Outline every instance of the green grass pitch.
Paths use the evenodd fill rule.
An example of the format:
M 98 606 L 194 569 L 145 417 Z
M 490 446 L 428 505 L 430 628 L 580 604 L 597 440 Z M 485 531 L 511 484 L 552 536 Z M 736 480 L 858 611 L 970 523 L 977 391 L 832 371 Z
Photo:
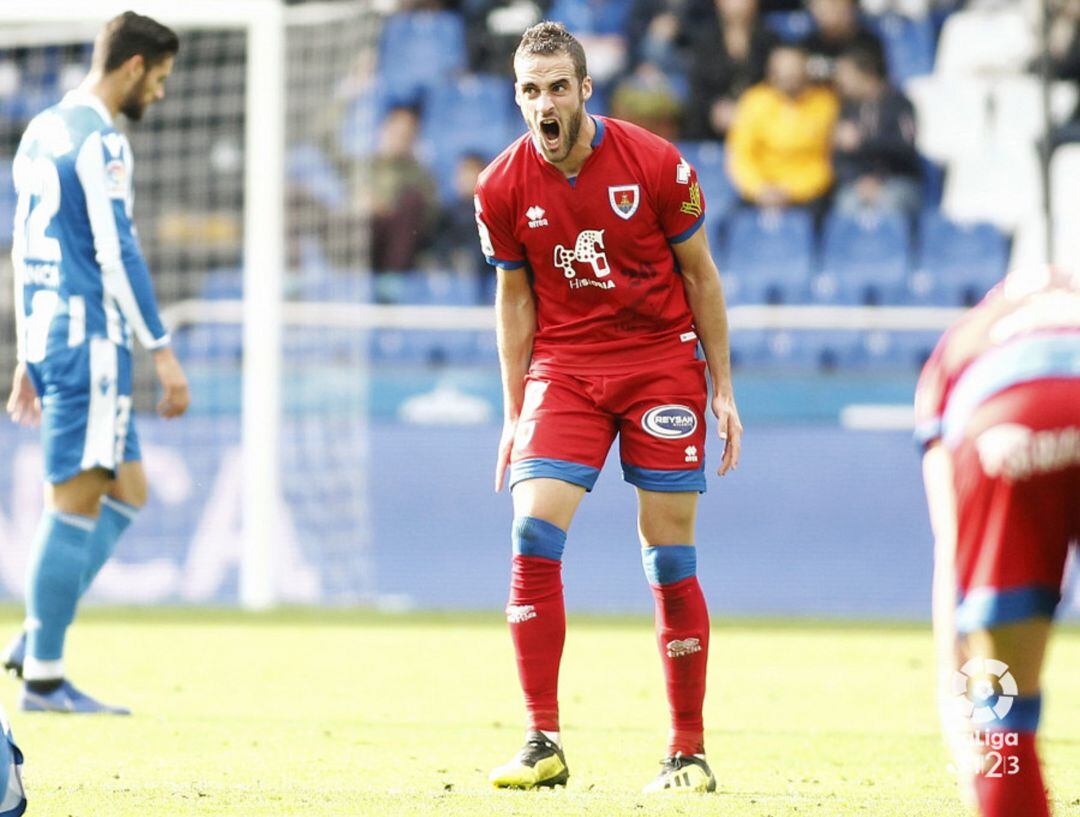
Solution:
M 410 616 L 304 611 L 255 616 L 229 612 L 87 609 L 69 636 L 69 671 L 89 692 L 136 709 L 130 719 L 16 713 L 17 684 L 0 678 L 0 695 L 27 756 L 25 775 L 31 814 L 55 817 L 215 817 L 334 817 L 613 816 L 632 815 L 947 817 L 962 815 L 935 726 L 929 629 L 921 627 L 734 621 L 714 622 L 706 716 L 709 756 L 720 786 L 717 795 L 647 800 L 637 792 L 655 772 L 664 747 L 666 712 L 660 668 L 649 620 L 571 617 L 562 677 L 563 731 L 572 775 L 568 789 L 537 793 L 493 791 L 486 782 L 486 770 L 508 758 L 520 745 L 522 712 L 509 637 L 500 615 Z M 1080 811 L 1080 634 L 1066 629 L 1054 640 L 1048 669 L 1043 748 L 1059 817 Z M 8 607 L 2 620 L 14 631 L 19 612 Z

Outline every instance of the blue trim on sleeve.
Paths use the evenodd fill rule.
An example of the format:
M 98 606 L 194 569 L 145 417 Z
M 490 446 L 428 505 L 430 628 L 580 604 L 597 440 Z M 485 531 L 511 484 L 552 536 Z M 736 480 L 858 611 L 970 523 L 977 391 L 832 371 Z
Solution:
M 1029 696 L 1018 696 L 1013 699 L 1011 707 L 1004 717 L 985 725 L 985 731 L 994 732 L 1014 732 L 1033 733 L 1037 732 L 1040 720 L 1042 698 L 1040 694 Z
M 566 539 L 566 532 L 554 524 L 535 517 L 525 516 L 515 518 L 512 529 L 512 546 L 515 555 L 544 558 L 554 561 L 561 561 Z
M 916 426 L 913 433 L 913 439 L 917 447 L 920 451 L 924 451 L 933 442 L 941 438 L 942 424 L 940 416 L 926 422 Z
M 523 260 L 514 261 L 510 260 L 506 260 L 488 256 L 485 256 L 487 263 L 492 266 L 506 270 L 512 270 L 521 268 L 525 266 L 526 262 Z
M 531 458 L 512 463 L 510 471 L 510 490 L 519 482 L 537 478 L 553 478 L 584 487 L 587 491 L 591 491 L 600 473 L 600 469 L 574 462 L 550 458 Z
M 661 586 L 673 584 L 696 575 L 697 569 L 696 548 L 691 545 L 663 545 L 643 548 L 642 553 L 643 568 L 648 581 L 652 586 Z
M 642 489 L 661 492 L 692 492 L 705 493 L 707 489 L 703 463 L 697 470 L 663 470 L 642 468 L 622 462 L 623 480 Z
M 971 591 L 959 602 L 956 613 L 956 629 L 962 634 L 1015 622 L 1038 618 L 1053 618 L 1060 599 L 1060 592 L 1043 586 L 1031 585 L 1004 590 L 998 590 L 994 588 L 978 588 Z
M 676 235 L 667 238 L 668 244 L 676 244 L 681 243 L 689 239 L 702 226 L 705 217 L 703 213 L 688 229 Z

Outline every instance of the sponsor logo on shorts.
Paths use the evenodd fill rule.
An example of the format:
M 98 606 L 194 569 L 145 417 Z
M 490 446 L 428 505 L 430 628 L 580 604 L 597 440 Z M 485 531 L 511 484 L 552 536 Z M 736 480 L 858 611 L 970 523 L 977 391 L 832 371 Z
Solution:
M 692 445 L 685 448 L 685 462 L 690 463 L 696 463 L 699 461 L 698 454 L 698 448 Z
M 533 605 L 509 605 L 505 610 L 508 623 L 515 624 L 524 622 L 537 617 L 537 614 Z
M 675 640 L 669 641 L 666 645 L 666 653 L 668 657 L 675 658 L 683 657 L 700 652 L 702 649 L 699 638 L 688 638 L 681 640 Z
M 655 407 L 645 413 L 642 419 L 642 427 L 646 432 L 655 437 L 663 439 L 678 439 L 688 437 L 694 433 L 698 422 L 695 413 L 686 406 L 672 404 Z

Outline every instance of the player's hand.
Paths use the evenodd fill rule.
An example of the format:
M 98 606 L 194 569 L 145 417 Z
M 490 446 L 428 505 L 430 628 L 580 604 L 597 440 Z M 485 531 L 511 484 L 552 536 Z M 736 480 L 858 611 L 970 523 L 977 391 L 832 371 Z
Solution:
M 724 445 L 722 461 L 717 473 L 721 476 L 736 468 L 739 461 L 743 428 L 733 396 L 730 392 L 717 392 L 712 401 L 712 410 L 718 421 L 718 434 Z
M 187 409 L 190 403 L 190 395 L 187 379 L 179 363 L 171 349 L 167 347 L 157 350 L 153 354 L 157 376 L 163 390 L 163 395 L 157 406 L 158 414 L 166 418 L 173 418 L 182 415 Z
M 39 425 L 41 416 L 41 405 L 39 397 L 26 369 L 25 364 L 19 363 L 16 367 L 13 378 L 11 393 L 7 402 L 6 409 L 12 421 L 21 426 L 35 427 Z
M 505 419 L 499 445 L 494 487 L 496 493 L 501 491 L 504 480 L 504 476 L 509 465 L 517 426 L 517 420 Z

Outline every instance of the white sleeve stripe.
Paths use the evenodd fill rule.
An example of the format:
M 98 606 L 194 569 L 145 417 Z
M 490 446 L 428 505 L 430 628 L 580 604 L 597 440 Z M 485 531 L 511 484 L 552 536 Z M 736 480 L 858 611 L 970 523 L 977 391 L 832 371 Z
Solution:
M 122 258 L 120 243 L 112 202 L 107 192 L 101 135 L 95 131 L 87 138 L 79 152 L 76 162 L 76 171 L 85 193 L 88 215 L 93 236 L 96 260 L 101 270 L 105 292 L 114 299 L 123 315 L 132 327 L 141 344 L 146 348 L 157 348 L 163 341 L 154 337 L 147 325 L 131 286 Z

